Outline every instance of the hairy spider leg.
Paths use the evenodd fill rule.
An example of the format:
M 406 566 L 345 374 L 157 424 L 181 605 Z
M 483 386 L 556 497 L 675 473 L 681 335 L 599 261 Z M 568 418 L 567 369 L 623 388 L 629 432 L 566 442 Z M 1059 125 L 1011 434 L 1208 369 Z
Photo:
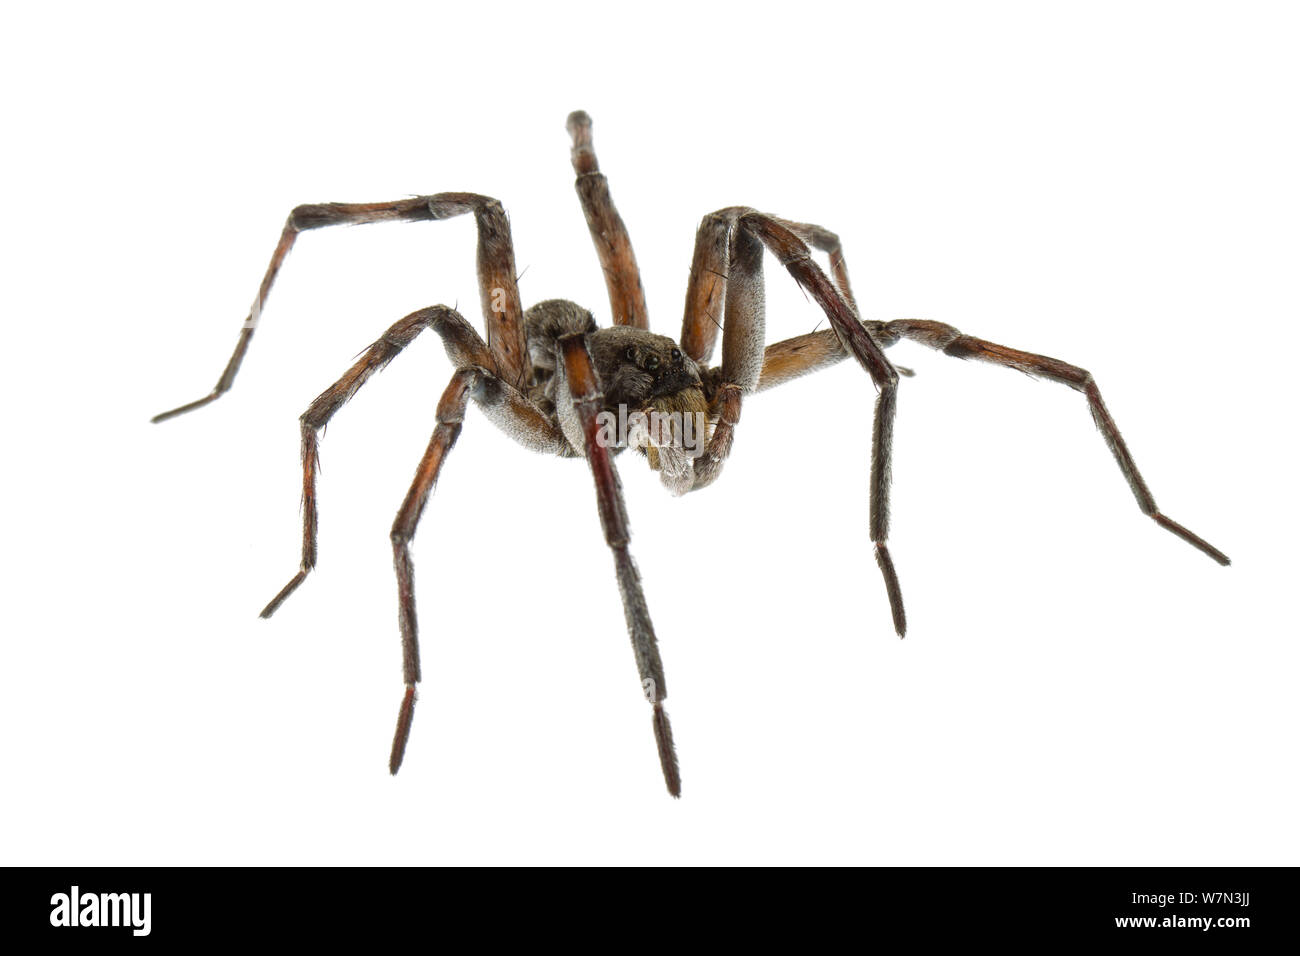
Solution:
M 571 161 L 577 177 L 575 186 L 602 268 L 608 292 L 613 324 L 649 329 L 648 313 L 641 279 L 627 229 L 613 202 L 606 177 L 600 171 L 592 140 L 592 120 L 584 111 L 575 111 L 569 116 L 566 124 L 572 138 Z
M 336 383 L 319 396 L 301 417 L 303 480 L 303 515 L 302 552 L 299 570 L 260 614 L 268 619 L 306 578 L 316 564 L 318 527 L 317 506 L 317 478 L 319 470 L 319 435 L 329 421 L 372 376 L 388 364 L 427 327 L 439 334 L 449 357 L 457 368 L 438 403 L 435 429 L 411 487 L 395 519 L 390 533 L 398 586 L 399 622 L 403 651 L 403 675 L 406 686 L 390 757 L 390 771 L 395 774 L 401 763 L 409 735 L 420 672 L 411 545 L 418 523 L 446 456 L 460 432 L 467 401 L 472 398 L 489 419 L 530 450 L 559 455 L 568 449 L 560 429 L 530 400 L 489 368 L 494 362 L 489 348 L 469 323 L 456 311 L 442 305 L 416 311 L 394 324 Z
M 1016 370 L 1066 385 L 1084 395 L 1095 424 L 1113 455 L 1142 512 L 1158 524 L 1222 565 L 1230 565 L 1229 557 L 1202 538 L 1160 512 L 1114 420 L 1103 402 L 1099 388 L 1090 372 L 1051 357 L 1016 350 L 964 334 L 952 326 L 933 321 L 909 319 L 884 323 L 878 337 L 886 346 L 904 337 L 956 358 L 973 359 Z
M 869 374 L 878 391 L 873 420 L 872 462 L 869 489 L 869 532 L 887 592 L 894 626 L 900 637 L 906 633 L 906 618 L 898 577 L 887 545 L 893 424 L 895 419 L 898 373 L 857 316 L 840 242 L 834 233 L 813 225 L 789 223 L 744 207 L 732 207 L 706 215 L 698 232 L 682 332 L 683 349 L 699 361 L 707 361 L 716 340 L 717 324 L 713 311 L 721 299 L 724 318 L 722 380 L 714 393 L 714 416 L 719 420 L 707 450 L 696 462 L 696 490 L 715 480 L 732 447 L 744 394 L 761 389 L 768 351 L 764 346 L 762 252 L 766 247 L 825 311 L 841 350 L 854 356 Z M 779 344 L 773 357 L 786 357 L 783 381 L 836 360 L 822 338 L 801 337 L 804 345 Z M 833 282 L 815 262 L 800 232 L 830 254 Z M 820 346 L 820 354 L 812 353 L 812 345 Z
M 564 384 L 582 428 L 584 449 L 594 480 L 600 521 L 606 542 L 612 553 L 627 625 L 643 690 L 652 707 L 652 723 L 663 776 L 669 793 L 674 797 L 680 797 L 681 781 L 670 724 L 662 703 L 667 698 L 667 688 L 654 630 L 638 572 L 629 551 L 630 534 L 625 503 L 618 474 L 610 451 L 598 440 L 599 426 L 598 416 L 604 406 L 604 395 L 583 333 L 564 335 L 557 342 L 564 374 Z
M 474 368 L 460 368 L 453 374 L 438 403 L 436 415 L 437 423 L 411 486 L 396 516 L 390 533 L 398 591 L 399 624 L 402 644 L 403 676 L 405 687 L 390 753 L 389 768 L 391 774 L 396 774 L 402 763 L 410 733 L 416 699 L 416 686 L 421 677 L 414 585 L 414 570 L 409 548 L 425 506 L 447 456 L 460 433 L 469 397 L 484 372 Z
M 205 406 L 230 390 L 247 352 L 275 279 L 300 233 L 321 227 L 396 221 L 426 221 L 447 219 L 473 211 L 478 231 L 477 259 L 480 295 L 495 372 L 514 385 L 526 384 L 531 373 L 524 341 L 522 315 L 509 222 L 499 200 L 471 193 L 450 192 L 380 203 L 335 203 L 298 206 L 290 213 L 233 352 L 215 387 L 208 395 L 152 417 L 155 424 Z

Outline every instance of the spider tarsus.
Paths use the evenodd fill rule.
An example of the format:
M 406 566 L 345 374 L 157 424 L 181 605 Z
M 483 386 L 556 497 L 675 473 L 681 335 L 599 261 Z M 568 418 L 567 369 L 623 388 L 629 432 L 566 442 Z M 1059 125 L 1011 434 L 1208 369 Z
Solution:
M 265 607 L 260 613 L 260 617 L 264 619 L 270 618 L 284 602 L 302 583 L 309 573 L 308 569 L 303 569 L 298 572 Z
M 667 789 L 672 797 L 681 798 L 681 786 L 680 775 L 669 720 L 661 702 L 655 702 L 653 706 L 653 724 L 658 752 Z
M 390 756 L 389 765 L 390 774 L 395 775 L 401 766 L 410 732 L 416 695 L 414 685 L 408 684 L 401 704 Z
M 579 110 L 571 113 L 566 122 L 566 127 L 572 138 L 571 160 L 576 173 L 580 176 L 599 172 L 599 167 L 592 143 L 592 120 L 586 112 Z
M 900 639 L 906 636 L 906 620 L 901 591 L 897 575 L 890 554 L 884 542 L 877 542 L 875 546 L 877 562 L 883 574 L 895 629 Z
M 570 113 L 566 120 L 566 128 L 576 139 L 583 135 L 589 143 L 592 121 L 590 115 L 585 111 L 577 110 Z
M 216 400 L 222 393 L 214 392 L 202 398 L 156 415 L 150 419 L 151 423 L 157 424 L 202 407 Z
M 1223 566 L 1229 566 L 1231 562 L 1228 556 L 1188 529 L 1158 512 L 1154 512 L 1151 516 L 1159 525 L 1193 546 Z

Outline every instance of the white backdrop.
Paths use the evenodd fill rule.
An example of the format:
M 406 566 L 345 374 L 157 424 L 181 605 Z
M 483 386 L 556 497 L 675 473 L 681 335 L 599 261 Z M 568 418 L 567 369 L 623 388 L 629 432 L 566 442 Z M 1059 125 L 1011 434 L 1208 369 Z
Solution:
M 5 863 L 809 863 L 1296 864 L 1295 392 L 1297 234 L 1296 17 L 1287 4 L 849 4 L 529 7 L 355 4 L 66 7 L 8 16 L 5 271 L 7 334 L 0 760 L 5 768 L 0 857 Z M 850 363 L 748 401 L 732 460 L 713 489 L 675 501 L 637 461 L 621 460 L 638 559 L 661 641 L 685 788 L 680 803 L 665 796 L 585 466 L 529 456 L 472 411 L 422 523 L 415 548 L 425 679 L 405 768 L 391 780 L 386 755 L 402 687 L 388 529 L 428 438 L 449 365 L 435 337 L 421 338 L 337 417 L 322 444 L 320 569 L 269 623 L 255 615 L 297 567 L 298 415 L 393 320 L 440 301 L 478 318 L 472 221 L 374 226 L 307 233 L 288 260 L 234 392 L 199 413 L 154 427 L 149 415 L 205 393 L 224 365 L 286 213 L 297 202 L 384 200 L 453 189 L 498 195 L 510 210 L 525 302 L 567 296 L 608 317 L 606 295 L 572 186 L 564 119 L 576 107 L 594 115 L 596 149 L 636 246 L 655 330 L 677 334 L 696 223 L 707 210 L 741 202 L 839 231 L 866 317 L 925 317 L 1092 369 L 1161 507 L 1234 557 L 1225 570 L 1143 519 L 1076 392 L 902 344 L 890 354 L 919 373 L 899 390 L 892 541 L 912 628 L 896 639 L 865 529 L 871 383 Z M 822 318 L 769 257 L 769 335 L 810 331 Z

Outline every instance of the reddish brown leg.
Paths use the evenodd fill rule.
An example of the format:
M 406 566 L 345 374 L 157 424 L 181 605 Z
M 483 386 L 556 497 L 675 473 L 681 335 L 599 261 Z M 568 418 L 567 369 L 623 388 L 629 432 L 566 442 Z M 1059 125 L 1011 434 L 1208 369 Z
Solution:
M 705 216 L 698 228 L 686 296 L 682 330 L 680 341 L 683 351 L 701 366 L 707 365 L 712 357 L 718 334 L 721 330 L 728 270 L 728 237 L 735 222 L 746 210 L 741 206 L 717 211 Z
M 755 390 L 762 391 L 838 363 L 848 357 L 834 329 L 823 329 L 775 343 L 766 347 L 760 379 Z
M 424 328 L 432 328 L 440 335 L 450 359 L 459 368 L 480 368 L 480 389 L 476 396 L 486 415 L 528 448 L 557 455 L 567 447 L 559 430 L 519 392 L 488 371 L 493 356 L 476 332 L 460 314 L 445 306 L 435 306 L 414 312 L 393 325 L 338 381 L 318 397 L 301 417 L 303 477 L 303 525 L 300 569 L 260 613 L 268 619 L 303 582 L 314 567 L 317 559 L 317 477 L 319 469 L 319 435 L 336 412 L 377 372 L 385 368 Z
M 895 628 L 901 638 L 905 633 L 906 623 L 900 587 L 887 545 L 893 426 L 895 417 L 898 374 L 881 349 L 858 318 L 856 311 L 812 259 L 809 249 L 789 227 L 773 217 L 751 212 L 740 220 L 739 227 L 751 230 L 789 271 L 799 285 L 811 294 L 825 312 L 842 344 L 870 375 L 878 390 L 874 417 L 870 495 L 870 531 L 880 569 L 885 581 Z
M 390 758 L 390 769 L 395 773 L 401 762 L 412 720 L 419 665 L 412 564 L 409 549 L 419 518 L 446 456 L 459 433 L 468 399 L 472 397 L 487 416 L 528 449 L 562 455 L 568 447 L 561 432 L 539 408 L 488 368 L 494 359 L 487 345 L 460 314 L 442 305 L 418 311 L 399 321 L 374 343 L 338 382 L 316 399 L 302 417 L 303 499 L 303 530 L 301 569 L 261 613 L 269 618 L 315 567 L 317 551 L 317 515 L 316 486 L 319 467 L 318 433 L 371 376 L 382 369 L 426 327 L 434 329 L 441 337 L 449 357 L 458 367 L 438 404 L 436 428 L 412 486 L 396 518 L 391 532 L 399 597 L 399 621 L 403 646 L 403 670 L 406 686 Z
M 715 479 L 732 446 L 742 395 L 831 362 L 830 338 L 808 336 L 778 344 L 767 383 L 763 382 L 766 353 L 763 346 L 761 251 L 766 246 L 825 311 L 840 349 L 854 356 L 872 378 L 879 392 L 874 413 L 872 464 L 870 484 L 870 533 L 889 599 L 894 627 L 901 638 L 906 632 L 906 618 L 898 579 L 887 544 L 892 443 L 898 373 L 857 316 L 839 239 L 830 231 L 808 224 L 795 224 L 737 206 L 707 216 L 699 230 L 683 329 L 683 343 L 690 341 L 701 357 L 710 353 L 715 333 L 710 332 L 706 305 L 716 297 L 718 280 L 725 290 L 722 379 L 715 391 L 712 411 L 717 423 L 710 444 L 695 463 L 696 490 Z M 817 266 L 801 233 L 830 254 L 834 282 Z M 809 349 L 818 354 L 802 356 Z
M 433 489 L 447 454 L 459 435 L 469 397 L 484 373 L 480 369 L 462 368 L 454 373 L 438 404 L 437 423 L 412 485 L 395 519 L 391 533 L 399 601 L 399 623 L 401 631 L 405 690 L 401 704 L 390 756 L 389 769 L 395 775 L 402 762 L 410 731 L 416 698 L 415 685 L 421 680 L 412 564 L 410 546 L 429 495 Z
M 736 221 L 753 210 L 743 207 L 731 207 L 706 216 L 698 231 L 686 301 L 682 340 L 685 351 L 698 362 L 706 362 L 711 357 L 718 332 L 723 329 L 722 310 L 726 293 L 728 272 L 728 236 Z M 766 347 L 762 360 L 760 377 L 751 390 L 762 390 L 841 361 L 849 355 L 833 330 L 822 330 L 782 341 Z M 847 266 L 839 237 L 831 231 L 817 224 L 788 222 L 769 217 L 784 226 L 805 242 L 828 255 L 831 276 L 844 300 L 856 312 Z
M 830 329 L 794 337 L 768 346 L 765 351 L 762 373 L 755 391 L 760 391 L 839 362 L 848 356 L 834 330 Z M 828 255 L 830 273 L 842 296 L 855 313 L 858 309 L 853 295 L 840 239 L 836 234 L 825 228 L 814 224 L 785 222 L 787 226 L 808 245 Z
M 680 797 L 681 784 L 670 724 L 662 703 L 667 695 L 663 669 L 651 620 L 638 573 L 628 548 L 630 535 L 621 485 L 610 452 L 598 440 L 598 415 L 603 408 L 603 395 L 583 334 L 573 334 L 558 339 L 566 385 L 582 430 L 586 455 L 595 483 L 599 516 L 606 541 L 613 555 L 627 625 L 644 693 L 652 708 L 652 722 L 662 771 L 668 791 L 674 797 Z
M 774 343 L 766 347 L 760 379 L 754 391 L 764 391 L 810 373 L 815 372 L 839 363 L 849 356 L 833 329 L 823 329 Z M 911 377 L 915 374 L 910 368 L 906 368 L 895 363 L 894 367 L 900 376 Z M 881 323 L 867 323 L 869 329 L 876 329 Z
M 628 232 L 614 205 L 605 176 L 600 172 L 592 141 L 592 120 L 584 111 L 576 111 L 568 116 L 567 127 L 573 139 L 571 158 L 577 178 L 575 185 L 604 274 L 611 307 L 613 324 L 647 329 L 649 325 L 643 287 Z
M 737 219 L 753 211 L 745 207 L 731 207 L 706 215 L 698 228 L 686 299 L 681 340 L 682 348 L 696 363 L 707 364 L 712 355 L 718 333 L 723 329 L 722 312 L 728 274 L 728 237 Z M 788 228 L 812 247 L 827 254 L 832 278 L 852 310 L 857 311 L 839 236 L 820 225 L 780 221 Z M 825 364 L 847 357 L 847 353 L 840 348 L 838 358 Z M 796 374 L 803 374 L 820 366 L 804 368 Z M 757 390 L 775 383 L 757 384 Z M 789 373 L 781 381 L 797 376 Z M 837 347 L 839 340 L 832 335 Z
M 762 391 L 801 376 L 836 364 L 849 356 L 833 328 L 794 337 L 766 346 L 761 377 L 755 391 Z M 857 312 L 840 239 L 836 234 L 818 224 L 781 222 L 810 246 L 827 254 L 831 276 L 845 301 Z M 894 364 L 895 370 L 901 375 L 911 377 L 913 371 Z
M 288 218 L 231 357 L 212 392 L 202 398 L 154 416 L 153 423 L 161 422 L 212 403 L 231 388 L 258 324 L 268 296 L 283 263 L 300 232 L 325 226 L 396 221 L 423 221 L 445 219 L 473 211 L 478 225 L 478 266 L 480 291 L 495 368 L 512 385 L 524 382 L 528 374 L 521 305 L 515 277 L 515 263 L 508 221 L 498 200 L 469 193 L 445 193 L 390 202 L 361 204 L 339 203 L 298 206 Z
M 414 312 L 396 323 L 377 341 L 368 348 L 357 362 L 333 385 L 319 396 L 300 417 L 301 453 L 303 468 L 302 504 L 303 514 L 302 551 L 299 571 L 261 611 L 261 618 L 269 618 L 306 578 L 316 564 L 318 517 L 316 496 L 319 461 L 318 435 L 332 417 L 360 388 L 372 375 L 381 370 L 421 332 L 447 310 L 440 306 Z
M 855 313 L 859 310 L 853 295 L 840 239 L 837 234 L 819 225 L 808 223 L 798 223 L 778 220 L 811 247 L 828 255 L 830 274 L 844 299 Z
M 1222 565 L 1227 565 L 1231 562 L 1225 554 L 1189 530 L 1160 513 L 1113 419 L 1104 404 L 1098 387 L 1089 372 L 1056 359 L 1013 349 L 963 334 L 955 328 L 938 322 L 919 320 L 900 320 L 884 324 L 882 337 L 888 345 L 902 336 L 957 358 L 970 358 L 1017 370 L 1064 384 L 1085 395 L 1094 421 L 1115 458 L 1142 512 L 1158 524 Z
M 695 461 L 693 491 L 705 487 L 717 479 L 734 443 L 734 433 L 740 417 L 743 394 L 754 390 L 761 373 L 765 324 L 765 302 L 762 267 L 763 245 L 749 230 L 734 228 L 726 245 L 726 259 L 722 264 L 726 274 L 724 306 L 722 379 L 712 398 L 711 416 L 717 421 L 712 438 L 702 454 Z M 706 222 L 724 220 L 735 211 L 726 210 L 706 218 Z

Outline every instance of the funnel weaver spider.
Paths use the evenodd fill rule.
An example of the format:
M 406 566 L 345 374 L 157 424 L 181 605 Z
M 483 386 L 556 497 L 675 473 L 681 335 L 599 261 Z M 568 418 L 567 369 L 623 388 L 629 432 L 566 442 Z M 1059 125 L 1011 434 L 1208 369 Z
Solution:
M 1089 373 L 1063 361 L 990 343 L 933 320 L 861 321 L 837 235 L 819 226 L 789 221 L 742 206 L 707 214 L 698 230 L 679 342 L 650 332 L 641 281 L 629 237 L 597 164 L 588 114 L 576 111 L 568 119 L 577 192 L 605 275 L 613 325 L 599 328 L 591 312 L 571 302 L 551 299 L 525 310 L 520 302 L 509 222 L 499 201 L 472 193 L 445 193 L 380 203 L 302 205 L 291 211 L 228 365 L 210 395 L 154 417 L 157 423 L 205 406 L 230 390 L 280 268 L 300 232 L 332 225 L 445 219 L 472 213 L 478 229 L 478 276 L 487 341 L 455 309 L 434 305 L 400 319 L 302 414 L 303 524 L 300 569 L 260 614 L 269 618 L 316 566 L 318 441 L 321 430 L 358 389 L 426 328 L 438 333 L 455 368 L 437 406 L 437 425 L 390 532 L 396 571 L 405 686 L 389 761 L 394 774 L 403 762 L 420 676 L 411 541 L 445 459 L 457 438 L 470 400 L 510 437 L 531 451 L 586 459 L 593 477 L 600 520 L 613 560 L 642 688 L 650 704 L 658 755 L 669 794 L 680 796 L 680 779 L 669 721 L 663 707 L 666 685 L 655 634 L 629 544 L 627 514 L 613 456 L 626 447 L 637 447 L 675 495 L 695 491 L 715 482 L 732 446 L 744 396 L 854 357 L 876 387 L 869 492 L 869 531 L 898 635 L 907 630 L 902 595 L 888 546 L 891 449 L 899 373 L 883 350 L 906 338 L 957 358 L 979 360 L 1055 381 L 1080 392 L 1144 515 L 1224 566 L 1228 556 L 1159 511 Z M 765 346 L 763 252 L 770 252 L 825 312 L 831 327 Z M 611 415 L 661 414 L 671 425 L 655 437 L 642 428 L 610 439 L 603 430 Z M 813 261 L 812 248 L 828 255 L 829 276 Z M 708 364 L 721 331 L 722 364 Z M 690 419 L 701 422 L 691 443 Z

